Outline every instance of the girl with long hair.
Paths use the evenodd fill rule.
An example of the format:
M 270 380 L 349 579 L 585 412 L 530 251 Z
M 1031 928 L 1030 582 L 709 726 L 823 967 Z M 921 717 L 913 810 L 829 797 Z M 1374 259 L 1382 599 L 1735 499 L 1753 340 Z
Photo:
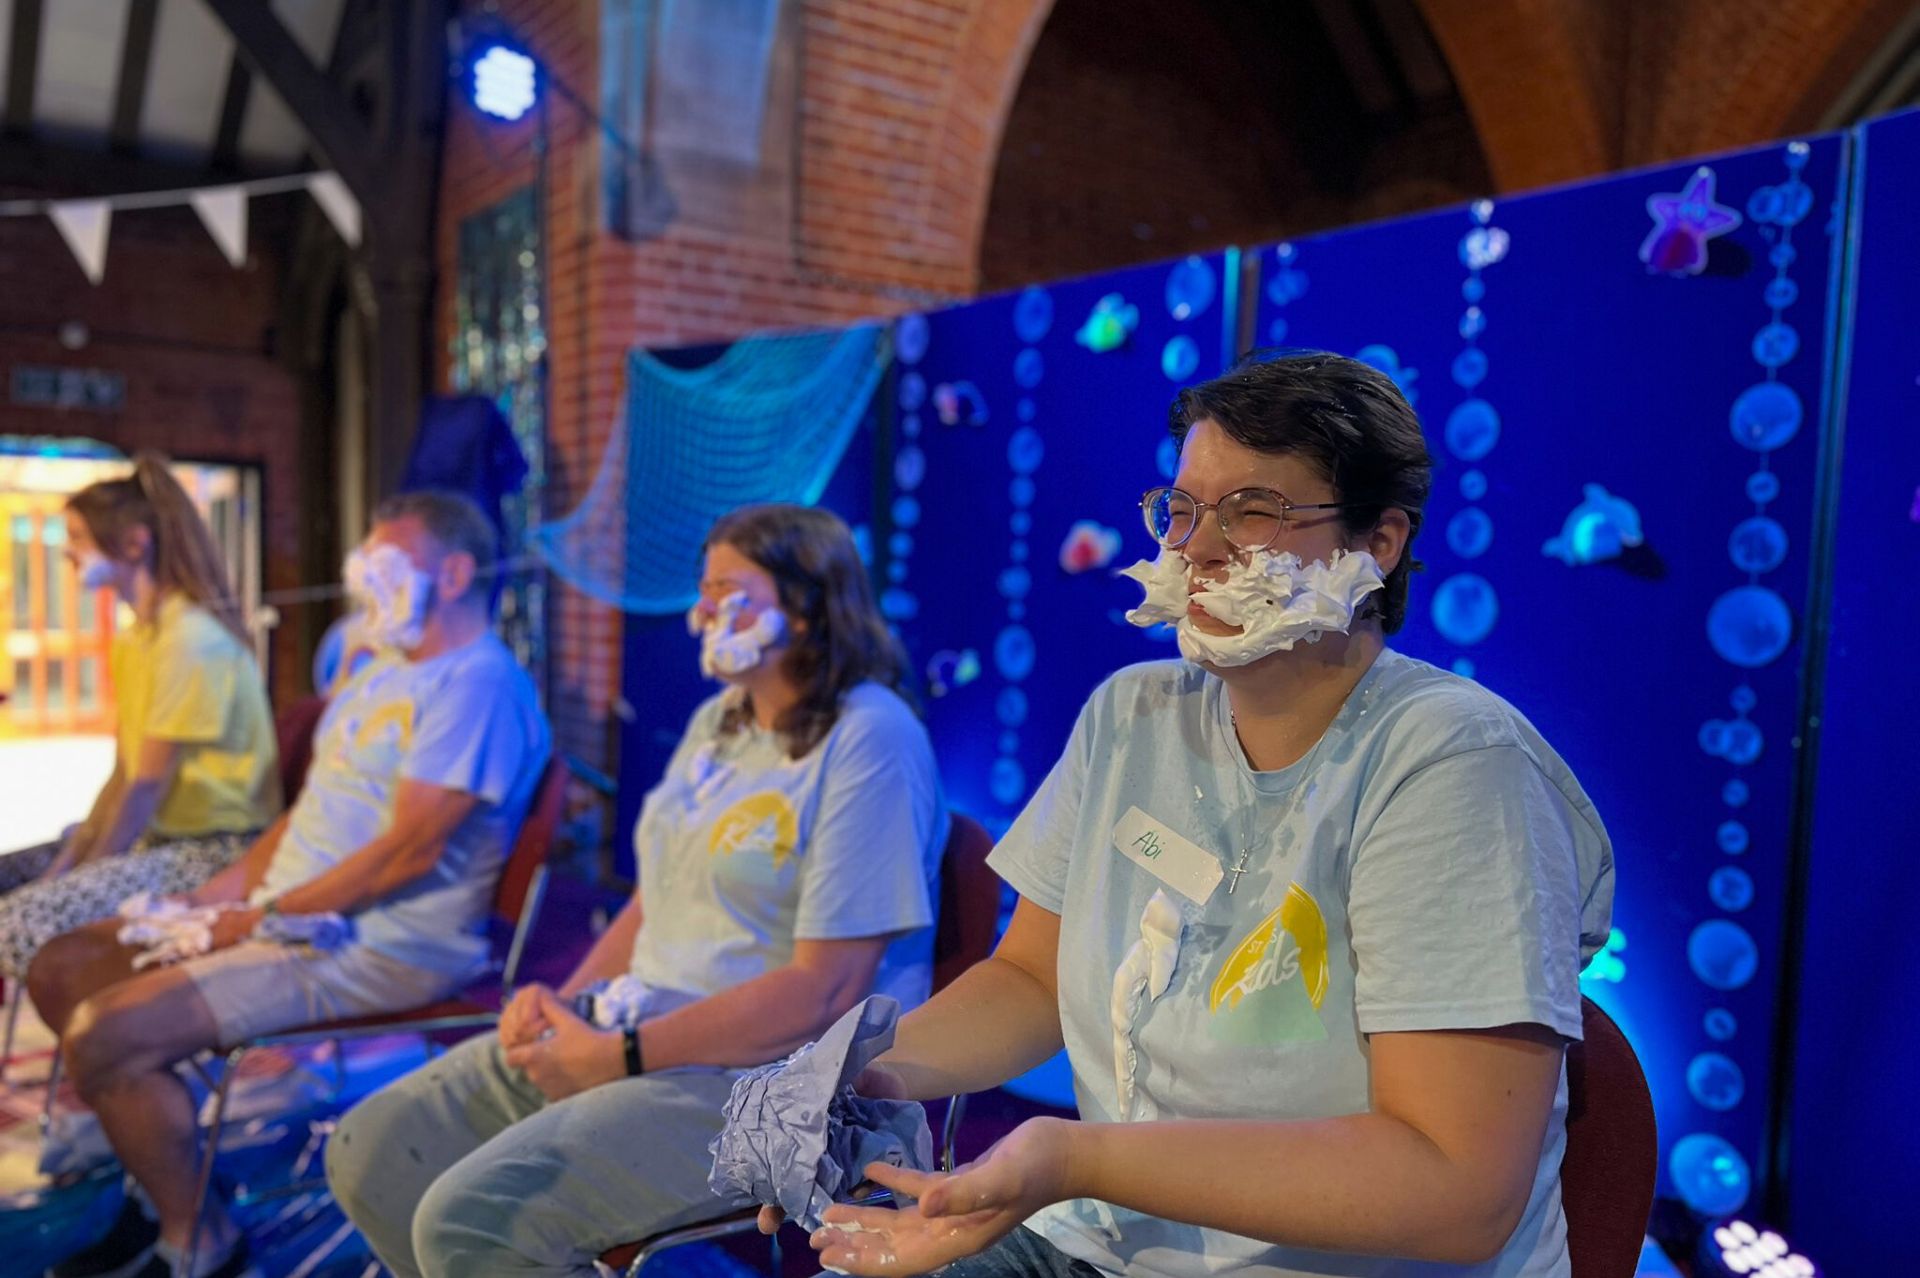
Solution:
M 646 798 L 635 831 L 637 892 L 559 991 L 531 985 L 507 1007 L 497 1034 L 473 1039 L 350 1111 L 328 1148 L 328 1177 L 338 1200 L 396 1276 L 578 1271 L 601 1250 L 727 1209 L 707 1188 L 708 1144 L 721 1130 L 723 1102 L 741 1070 L 777 1059 L 815 1037 L 871 991 L 915 1005 L 929 994 L 934 897 L 947 824 L 927 734 L 900 693 L 905 657 L 884 624 L 848 527 L 829 512 L 772 504 L 742 509 L 720 520 L 708 537 L 698 601 L 689 615 L 703 671 L 726 686 L 696 711 L 660 781 Z
M 66 502 L 67 553 L 85 590 L 110 589 L 133 613 L 134 625 L 115 637 L 109 660 L 118 713 L 115 766 L 86 818 L 56 843 L 0 854 L 0 977 L 18 979 L 39 947 L 57 934 L 109 915 L 130 894 L 188 892 L 233 861 L 278 814 L 281 804 L 274 731 L 261 674 L 216 544 L 189 497 L 157 454 L 138 455 L 130 476 L 93 483 Z

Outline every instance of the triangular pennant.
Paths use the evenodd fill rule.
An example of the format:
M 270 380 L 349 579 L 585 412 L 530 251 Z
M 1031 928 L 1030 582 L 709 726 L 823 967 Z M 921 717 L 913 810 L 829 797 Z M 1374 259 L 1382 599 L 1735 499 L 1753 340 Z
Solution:
M 73 200 L 48 204 L 48 214 L 91 283 L 97 285 L 103 279 L 111 215 L 111 204 L 105 200 Z
M 247 257 L 248 208 L 246 191 L 240 185 L 199 189 L 190 195 L 191 205 L 232 266 L 243 267 Z
M 357 247 L 361 240 L 361 207 L 344 182 L 333 172 L 314 174 L 308 181 L 308 189 L 336 230 L 351 247 Z

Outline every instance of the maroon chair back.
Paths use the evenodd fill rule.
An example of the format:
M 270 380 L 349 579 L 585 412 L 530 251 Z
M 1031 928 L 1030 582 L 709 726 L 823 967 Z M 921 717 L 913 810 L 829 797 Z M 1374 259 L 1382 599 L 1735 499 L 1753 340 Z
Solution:
M 1632 1278 L 1637 1269 L 1654 1196 L 1658 1157 L 1654 1109 L 1644 1073 L 1631 1045 L 1608 1015 L 1589 999 L 1583 999 L 1584 1041 L 1569 1048 L 1567 1059 L 1569 1101 L 1566 1145 L 1560 1177 L 1573 1278 Z
M 941 900 L 935 935 L 933 989 L 937 992 L 972 965 L 990 956 L 995 943 L 998 923 L 1001 885 L 998 877 L 985 862 L 995 843 L 990 835 L 974 818 L 953 812 L 941 870 Z
M 295 701 L 275 715 L 276 741 L 284 807 L 291 808 L 299 796 L 312 760 L 315 733 L 328 704 L 327 697 L 309 696 Z
M 512 848 L 497 881 L 492 911 L 497 920 L 511 928 L 521 919 L 527 900 L 547 859 L 563 816 L 569 775 L 565 763 L 557 755 L 548 762 Z

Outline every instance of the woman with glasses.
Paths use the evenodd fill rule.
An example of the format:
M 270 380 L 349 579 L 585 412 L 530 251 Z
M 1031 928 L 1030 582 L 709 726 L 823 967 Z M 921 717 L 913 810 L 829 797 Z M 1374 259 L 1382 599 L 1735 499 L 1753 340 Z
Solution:
M 1148 591 L 1131 621 L 1174 624 L 1184 660 L 1135 665 L 1112 676 L 1087 701 L 1063 756 L 992 856 L 1020 899 L 999 950 L 901 1023 L 897 1044 L 860 1082 L 871 1093 L 920 1099 L 993 1087 L 1066 1046 L 1082 1122 L 1032 1119 L 951 1177 L 870 1166 L 872 1180 L 920 1200 L 903 1211 L 834 1207 L 813 1240 L 826 1266 L 868 1276 L 944 1272 L 954 1278 L 1390 1274 L 1564 1275 L 1570 1272 L 1558 1179 L 1565 1134 L 1564 1047 L 1582 1033 L 1578 972 L 1608 932 L 1613 876 L 1608 836 L 1569 769 L 1517 710 L 1479 686 L 1387 647 L 1403 620 L 1431 465 L 1415 415 L 1387 377 L 1344 357 L 1307 353 L 1251 363 L 1176 398 L 1170 423 L 1182 450 L 1176 482 L 1142 501 L 1160 556 L 1128 572 Z

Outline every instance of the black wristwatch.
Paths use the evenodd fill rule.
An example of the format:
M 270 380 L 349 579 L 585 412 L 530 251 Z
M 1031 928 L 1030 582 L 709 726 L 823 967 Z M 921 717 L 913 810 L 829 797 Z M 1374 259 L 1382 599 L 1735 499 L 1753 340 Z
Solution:
M 633 1077 L 641 1075 L 644 1069 L 639 1038 L 638 1027 L 629 1027 L 623 1031 L 626 1076 Z

